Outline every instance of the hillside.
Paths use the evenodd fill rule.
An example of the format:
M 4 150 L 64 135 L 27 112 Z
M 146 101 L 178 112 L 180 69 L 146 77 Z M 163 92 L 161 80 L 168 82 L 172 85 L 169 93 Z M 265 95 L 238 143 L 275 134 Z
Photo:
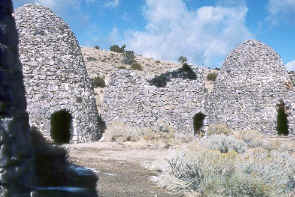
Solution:
M 165 122 L 175 130 L 189 133 L 193 130 L 192 125 L 192 118 L 199 113 L 205 114 L 208 119 L 203 120 L 204 130 L 209 122 L 226 122 L 228 116 L 232 116 L 235 127 L 240 128 L 240 119 L 246 123 L 243 127 L 249 126 L 262 131 L 275 133 L 276 117 L 276 105 L 279 99 L 283 99 L 289 109 L 289 113 L 293 113 L 292 101 L 293 95 L 292 86 L 293 77 L 292 72 L 287 72 L 278 54 L 270 47 L 256 40 L 250 40 L 243 43 L 229 54 L 220 71 L 195 65 L 189 65 L 185 68 L 183 64 L 156 60 L 135 54 L 134 60 L 142 69 L 134 70 L 131 65 L 126 64 L 126 54 L 119 53 L 91 48 L 81 47 L 89 77 L 93 79 L 97 77 L 103 78 L 106 84 L 106 88 L 95 88 L 97 108 L 104 121 L 108 124 L 115 120 L 119 120 L 130 125 L 157 129 L 161 127 L 159 122 Z M 261 121 L 256 118 L 261 116 L 253 115 L 259 111 L 265 115 L 265 121 L 269 122 L 268 130 L 261 125 Z M 215 82 L 208 80 L 208 73 L 217 72 L 219 76 Z M 230 107 L 226 107 L 229 115 L 223 116 L 225 107 L 219 103 L 225 103 L 232 98 Z M 293 127 L 293 115 L 288 116 L 291 132 Z M 250 113 L 253 117 L 251 122 L 256 122 L 259 127 L 248 123 Z M 245 106 L 249 104 L 245 111 L 240 111 L 240 106 Z M 208 115 L 220 112 L 218 117 Z M 236 118 L 236 114 L 241 114 L 242 118 Z M 256 93 L 252 96 L 251 92 L 254 88 Z M 216 110 L 215 105 L 221 109 Z M 191 79 L 189 72 L 193 75 Z M 246 95 L 241 97 L 242 93 Z
M 99 50 L 94 48 L 85 47 L 81 47 L 82 53 L 88 70 L 91 78 L 94 75 L 100 74 L 106 76 L 110 71 L 114 71 L 116 69 L 124 69 L 123 67 L 129 70 L 130 65 L 122 63 L 123 59 L 123 54 L 110 51 L 103 50 Z M 175 63 L 171 62 L 161 61 L 155 60 L 151 58 L 147 58 L 137 54 L 135 59 L 138 63 L 142 65 L 145 74 L 160 74 L 179 67 L 182 65 Z
M 109 77 L 112 72 L 124 69 L 129 70 L 131 66 L 123 63 L 123 54 L 110 51 L 97 49 L 89 47 L 82 47 L 81 48 L 84 59 L 86 66 L 87 71 L 90 78 L 93 79 L 97 76 L 104 78 L 107 85 L 109 81 Z M 143 67 L 143 71 L 135 71 L 140 75 L 146 78 L 153 77 L 171 71 L 178 69 L 183 66 L 179 63 L 164 61 L 160 61 L 152 58 L 148 58 L 141 55 L 135 54 L 135 60 Z M 202 67 L 202 73 L 205 80 L 205 87 L 210 91 L 213 87 L 213 82 L 207 80 L 208 73 L 213 72 L 217 72 L 217 70 Z M 103 101 L 104 92 L 104 88 L 95 88 L 96 100 L 98 107 L 99 113 L 100 111 L 99 107 Z

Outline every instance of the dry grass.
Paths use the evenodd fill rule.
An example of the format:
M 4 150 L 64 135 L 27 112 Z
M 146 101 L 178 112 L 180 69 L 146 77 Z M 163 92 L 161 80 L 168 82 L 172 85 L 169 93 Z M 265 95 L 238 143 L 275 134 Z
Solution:
M 111 142 L 114 141 L 123 142 L 132 141 L 136 141 L 140 140 L 141 136 L 143 136 L 145 132 L 148 132 L 144 129 L 141 129 L 133 127 L 131 127 L 124 123 L 119 121 L 112 121 L 108 126 L 105 132 L 103 137 L 103 141 Z
M 142 142 L 143 144 L 147 144 L 146 143 L 155 145 L 155 147 L 167 148 L 174 145 L 186 143 L 190 141 L 191 141 L 191 137 L 176 135 L 176 133 L 174 129 L 168 127 L 168 126 L 161 130 L 154 130 L 150 128 L 146 128 L 132 127 L 122 122 L 118 121 L 113 121 L 115 122 L 110 123 L 107 129 L 104 134 L 103 139 L 103 141 L 112 142 L 112 141 L 121 142 Z
M 145 128 L 133 128 L 119 122 L 115 122 L 107 129 L 105 138 L 114 141 L 120 140 L 125 141 L 134 141 L 158 145 L 162 143 L 166 146 L 181 144 L 179 149 L 170 149 L 170 153 L 164 159 L 155 161 L 145 167 L 160 172 L 159 177 L 153 179 L 159 186 L 167 189 L 172 192 L 179 193 L 184 193 L 189 197 L 225 197 L 229 196 L 244 197 L 273 197 L 277 196 L 284 197 L 288 197 L 294 195 L 295 187 L 295 159 L 291 156 L 295 146 L 293 142 L 276 139 L 268 140 L 268 138 L 255 130 L 233 131 L 227 128 L 226 125 L 214 125 L 209 127 L 209 131 L 204 138 L 181 138 L 177 136 L 174 130 L 168 127 L 159 131 Z
M 209 126 L 207 131 L 206 134 L 207 136 L 214 135 L 218 135 L 223 134 L 229 136 L 227 135 L 232 135 L 233 133 L 233 131 L 232 130 L 228 128 L 226 124 L 214 124 Z
M 263 142 L 263 140 L 264 136 L 260 133 L 258 131 L 252 130 L 244 130 L 240 131 L 237 131 L 233 132 L 233 134 L 237 139 L 241 139 L 242 140 L 246 143 L 248 144 L 248 146 L 252 148 L 262 146 Z

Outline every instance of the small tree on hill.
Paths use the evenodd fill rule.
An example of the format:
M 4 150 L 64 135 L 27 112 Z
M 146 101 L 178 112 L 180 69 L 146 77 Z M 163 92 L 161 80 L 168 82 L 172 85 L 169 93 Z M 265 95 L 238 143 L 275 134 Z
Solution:
M 125 44 L 120 47 L 117 45 L 113 45 L 110 47 L 110 51 L 116 52 L 119 53 L 124 53 L 125 51 L 126 45 Z
M 187 58 L 183 56 L 180 56 L 178 59 L 179 62 L 183 64 L 187 62 Z

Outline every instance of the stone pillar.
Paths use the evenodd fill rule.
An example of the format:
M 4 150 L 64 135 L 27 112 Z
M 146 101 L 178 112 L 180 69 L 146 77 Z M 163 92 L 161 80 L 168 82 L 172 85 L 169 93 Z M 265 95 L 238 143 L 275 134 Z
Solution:
M 23 81 L 22 68 L 18 56 L 18 37 L 14 19 L 12 15 L 13 10 L 11 0 L 1 0 L 0 3 L 0 197 L 29 197 L 33 178 L 33 159 L 32 148 L 30 138 L 28 116 L 26 110 L 26 102 Z

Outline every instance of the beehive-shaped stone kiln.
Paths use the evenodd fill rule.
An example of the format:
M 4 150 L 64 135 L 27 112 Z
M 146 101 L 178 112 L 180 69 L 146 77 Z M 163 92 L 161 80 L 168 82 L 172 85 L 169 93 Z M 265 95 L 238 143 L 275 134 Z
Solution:
M 27 4 L 15 10 L 15 15 L 16 23 L 19 35 L 19 49 L 20 59 L 23 66 L 24 81 L 28 106 L 27 108 L 30 118 L 30 124 L 39 128 L 44 134 L 44 136 L 56 139 L 60 138 L 71 143 L 95 141 L 100 138 L 102 128 L 99 121 L 99 116 L 96 107 L 93 88 L 87 73 L 79 45 L 73 33 L 67 24 L 61 18 L 57 16 L 49 9 L 42 6 L 30 4 Z M 66 133 L 53 133 L 57 131 Z
M 205 102 L 206 113 L 209 124 L 216 123 L 225 123 L 230 127 L 234 129 L 253 129 L 270 134 L 276 134 L 278 106 L 281 102 L 284 104 L 286 113 L 288 116 L 289 134 L 295 134 L 295 94 L 293 85 L 289 76 L 283 65 L 281 58 L 272 48 L 256 40 L 250 40 L 245 42 L 231 52 L 223 65 L 217 78 L 214 89 L 208 96 Z

